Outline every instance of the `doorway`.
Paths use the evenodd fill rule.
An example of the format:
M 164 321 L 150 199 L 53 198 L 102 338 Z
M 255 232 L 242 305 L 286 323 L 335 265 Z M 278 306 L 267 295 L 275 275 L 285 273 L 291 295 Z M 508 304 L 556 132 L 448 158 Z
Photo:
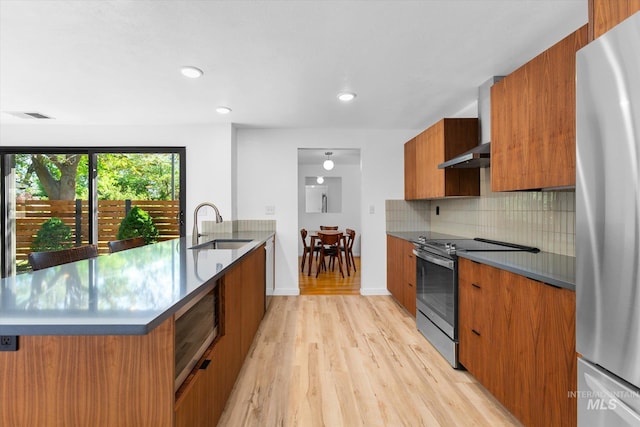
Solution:
M 300 294 L 360 294 L 360 242 L 361 220 L 361 160 L 360 149 L 330 148 L 298 148 L 298 265 Z M 332 269 L 321 270 L 316 279 L 317 261 L 315 254 L 306 258 L 304 272 L 301 271 L 304 252 L 304 248 L 300 230 L 305 229 L 309 234 L 306 239 L 307 246 L 311 243 L 310 235 L 321 228 L 319 226 L 337 226 L 339 231 L 346 232 L 346 228 L 354 230 L 356 235 L 352 248 L 356 268 L 350 266 L 348 275 L 344 264 L 344 280 L 337 265 Z M 333 161 L 333 168 L 327 170 L 322 166 L 327 159 Z

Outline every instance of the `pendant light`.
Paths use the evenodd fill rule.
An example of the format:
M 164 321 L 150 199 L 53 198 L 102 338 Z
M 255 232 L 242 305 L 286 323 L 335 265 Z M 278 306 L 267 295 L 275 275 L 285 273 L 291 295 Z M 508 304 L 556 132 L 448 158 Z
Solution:
M 325 152 L 325 155 L 327 155 L 327 159 L 323 162 L 323 168 L 326 170 L 332 170 L 334 167 L 334 163 L 330 158 L 330 156 L 334 153 L 330 152 Z

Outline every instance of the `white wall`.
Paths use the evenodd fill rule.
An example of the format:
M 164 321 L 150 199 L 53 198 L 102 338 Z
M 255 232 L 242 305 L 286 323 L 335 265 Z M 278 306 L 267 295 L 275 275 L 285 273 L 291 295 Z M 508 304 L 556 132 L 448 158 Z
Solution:
M 33 147 L 88 146 L 186 146 L 187 179 L 187 235 L 193 227 L 191 213 L 197 204 L 206 200 L 217 204 L 225 220 L 242 219 L 276 219 L 276 295 L 298 295 L 298 190 L 297 149 L 322 147 L 357 148 L 361 150 L 362 169 L 360 198 L 362 294 L 386 294 L 386 262 L 385 199 L 403 199 L 403 144 L 421 130 L 342 130 L 290 129 L 235 129 L 229 125 L 150 126 L 74 126 L 48 124 L 8 125 L 0 126 L 0 145 Z M 275 206 L 274 215 L 266 215 L 265 206 Z M 237 217 L 233 216 L 237 205 Z
M 324 147 L 361 149 L 362 166 L 360 204 L 361 234 L 361 272 L 362 294 L 386 294 L 386 260 L 385 199 L 403 199 L 403 144 L 420 130 L 350 130 L 302 129 L 241 129 L 237 130 L 238 164 L 238 215 L 241 219 L 276 219 L 276 284 L 275 295 L 294 295 L 299 293 L 298 282 L 298 244 L 299 240 L 298 217 L 298 182 L 297 149 Z M 274 215 L 266 215 L 265 206 L 275 206 Z
M 149 126 L 80 126 L 41 123 L 37 124 L 5 124 L 0 127 L 0 146 L 51 147 L 150 146 L 168 146 L 185 147 L 187 168 L 186 177 L 187 184 L 186 199 L 186 229 L 188 236 L 193 228 L 192 213 L 196 205 L 203 201 L 210 201 L 217 205 L 224 219 L 229 220 L 234 219 L 233 171 L 234 131 L 231 125 Z
M 356 231 L 356 241 L 354 245 L 354 253 L 357 257 L 360 253 L 361 207 L 361 165 L 341 165 L 337 163 L 332 171 L 325 171 L 321 165 L 298 165 L 298 229 L 317 230 L 320 225 L 337 225 L 342 229 L 351 228 Z M 316 177 L 314 176 L 335 177 L 342 177 L 342 187 L 341 213 L 305 213 L 305 177 Z M 302 242 L 299 238 L 298 255 L 302 255 Z

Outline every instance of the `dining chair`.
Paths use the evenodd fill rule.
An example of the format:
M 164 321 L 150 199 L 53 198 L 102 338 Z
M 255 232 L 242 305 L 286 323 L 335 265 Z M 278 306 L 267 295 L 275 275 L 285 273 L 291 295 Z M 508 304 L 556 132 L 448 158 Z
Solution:
M 332 231 L 336 231 L 338 230 L 338 226 L 325 226 L 321 225 L 320 228 L 320 230 Z
M 144 237 L 134 237 L 132 238 L 110 241 L 108 243 L 109 252 L 112 253 L 143 246 L 147 243 Z
M 318 234 L 321 243 L 320 247 L 319 258 L 317 262 L 316 276 L 317 278 L 321 267 L 325 265 L 325 257 L 329 255 L 330 259 L 329 266 L 331 267 L 337 257 L 340 272 L 343 278 L 344 278 L 342 263 L 341 251 L 339 249 L 339 244 L 343 237 L 342 233 L 338 233 L 326 234 L 319 230 Z
M 306 261 L 308 255 L 310 264 L 312 261 L 312 254 L 316 253 L 316 261 L 320 251 L 320 246 L 316 244 L 313 248 L 307 245 L 306 238 L 308 233 L 306 229 L 302 228 L 300 231 L 301 236 L 303 245 L 303 254 L 301 264 L 301 272 L 304 272 L 304 268 Z
M 356 234 L 355 230 L 347 228 L 346 231 L 347 238 L 347 242 L 346 247 L 340 245 L 340 250 L 345 254 L 346 262 L 348 267 L 352 266 L 355 273 L 356 270 L 354 258 L 352 249 L 355 239 Z
M 35 271 L 50 267 L 64 264 L 85 259 L 97 257 L 98 253 L 97 245 L 93 244 L 89 244 L 68 249 L 53 251 L 32 252 L 28 254 L 28 261 L 31 266 L 33 271 Z

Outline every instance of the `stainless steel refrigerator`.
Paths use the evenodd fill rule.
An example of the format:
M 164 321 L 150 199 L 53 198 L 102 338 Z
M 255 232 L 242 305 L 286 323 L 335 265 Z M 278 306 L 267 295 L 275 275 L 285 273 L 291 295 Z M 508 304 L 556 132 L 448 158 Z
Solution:
M 577 172 L 576 195 L 576 291 L 577 303 L 576 348 L 583 357 L 578 359 L 578 390 L 569 392 L 578 399 L 578 426 L 640 426 L 640 11 L 577 52 Z

